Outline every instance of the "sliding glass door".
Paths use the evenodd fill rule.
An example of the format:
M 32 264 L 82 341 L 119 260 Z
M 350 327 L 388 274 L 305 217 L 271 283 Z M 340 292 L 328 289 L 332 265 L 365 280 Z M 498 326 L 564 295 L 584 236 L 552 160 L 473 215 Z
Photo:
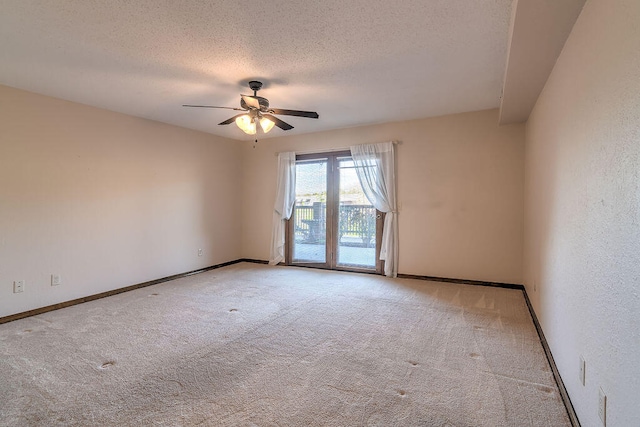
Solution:
M 382 264 L 378 261 L 382 222 L 382 215 L 368 201 L 360 185 L 349 151 L 343 152 L 298 156 L 296 168 L 296 201 L 292 218 L 289 222 L 288 237 L 287 263 L 294 265 L 303 265 L 323 268 L 361 271 L 382 272 Z
M 338 213 L 337 218 L 336 265 L 348 268 L 350 267 L 370 269 L 376 269 L 376 240 L 377 234 L 376 225 L 379 214 L 366 197 L 358 179 L 351 157 L 337 158 L 338 186 L 337 197 Z
M 294 225 L 294 242 L 291 246 L 291 262 L 298 263 L 327 264 L 327 200 L 328 192 L 327 181 L 328 159 L 323 157 L 318 159 L 298 161 L 296 165 L 296 202 L 292 219 Z

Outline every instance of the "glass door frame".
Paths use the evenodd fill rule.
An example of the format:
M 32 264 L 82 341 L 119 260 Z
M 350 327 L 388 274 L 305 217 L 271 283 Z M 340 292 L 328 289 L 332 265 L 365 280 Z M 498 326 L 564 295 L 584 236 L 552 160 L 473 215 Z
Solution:
M 385 213 L 376 210 L 376 229 L 375 268 L 362 268 L 355 266 L 342 266 L 337 263 L 337 253 L 338 245 L 337 236 L 339 205 L 339 171 L 338 166 L 340 159 L 351 158 L 350 150 L 296 155 L 296 161 L 315 160 L 327 160 L 327 166 L 326 230 L 325 262 L 293 262 L 293 247 L 295 243 L 295 204 L 292 216 L 287 222 L 285 230 L 285 265 L 300 266 L 334 270 L 382 274 L 384 269 L 384 262 L 379 259 Z

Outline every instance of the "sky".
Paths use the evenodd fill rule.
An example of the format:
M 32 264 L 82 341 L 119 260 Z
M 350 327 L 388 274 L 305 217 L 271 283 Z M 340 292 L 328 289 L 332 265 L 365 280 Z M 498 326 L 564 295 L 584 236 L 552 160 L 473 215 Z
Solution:
M 326 199 L 326 178 L 327 164 L 325 160 L 319 161 L 301 162 L 297 164 L 296 175 L 296 200 L 312 198 L 308 196 L 318 195 L 324 195 L 323 199 Z M 360 204 L 369 204 L 361 189 L 355 170 L 348 167 L 353 167 L 353 162 L 342 160 L 339 165 L 347 169 L 340 169 L 340 178 L 341 200 L 350 201 Z

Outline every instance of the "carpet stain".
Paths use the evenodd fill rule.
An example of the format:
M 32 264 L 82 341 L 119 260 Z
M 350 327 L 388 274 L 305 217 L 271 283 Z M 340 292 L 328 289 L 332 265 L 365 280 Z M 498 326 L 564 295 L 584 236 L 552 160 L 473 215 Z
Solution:
M 480 354 L 476 353 L 470 353 L 469 357 L 470 356 L 472 358 L 477 359 L 481 357 Z
M 418 362 L 412 361 L 411 360 L 407 362 L 409 363 L 413 366 L 417 366 L 418 364 Z
M 397 390 L 398 395 L 403 396 L 407 395 L 405 394 L 407 393 L 403 390 Z
M 555 390 L 550 387 L 549 387 L 542 385 L 537 385 L 536 388 L 541 391 L 548 393 L 553 393 L 554 391 Z
M 115 361 L 108 361 L 104 363 L 98 367 L 99 369 L 104 370 L 108 369 L 112 366 L 115 365 Z
M 160 294 L 156 293 L 152 293 L 151 296 L 157 296 Z
M 228 311 L 230 312 L 236 312 L 239 310 L 237 309 L 233 308 Z

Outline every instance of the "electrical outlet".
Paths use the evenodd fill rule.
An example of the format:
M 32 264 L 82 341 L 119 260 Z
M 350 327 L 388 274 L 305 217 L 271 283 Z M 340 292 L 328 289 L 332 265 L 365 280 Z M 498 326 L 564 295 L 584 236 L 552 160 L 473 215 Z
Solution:
M 198 249 L 198 255 L 199 257 L 203 256 L 203 249 Z
M 603 426 L 606 426 L 606 411 L 607 399 L 606 395 L 600 386 L 599 391 L 598 410 L 598 414 L 602 422 Z
M 13 286 L 13 292 L 16 293 L 20 293 L 24 291 L 25 282 L 24 280 L 20 280 L 18 281 L 14 281 Z
M 61 277 L 60 275 L 52 274 L 51 277 L 51 286 L 55 286 L 60 285 L 62 284 Z
M 586 364 L 585 360 L 583 356 L 580 356 L 579 375 L 580 381 L 583 386 L 585 386 L 586 376 Z

